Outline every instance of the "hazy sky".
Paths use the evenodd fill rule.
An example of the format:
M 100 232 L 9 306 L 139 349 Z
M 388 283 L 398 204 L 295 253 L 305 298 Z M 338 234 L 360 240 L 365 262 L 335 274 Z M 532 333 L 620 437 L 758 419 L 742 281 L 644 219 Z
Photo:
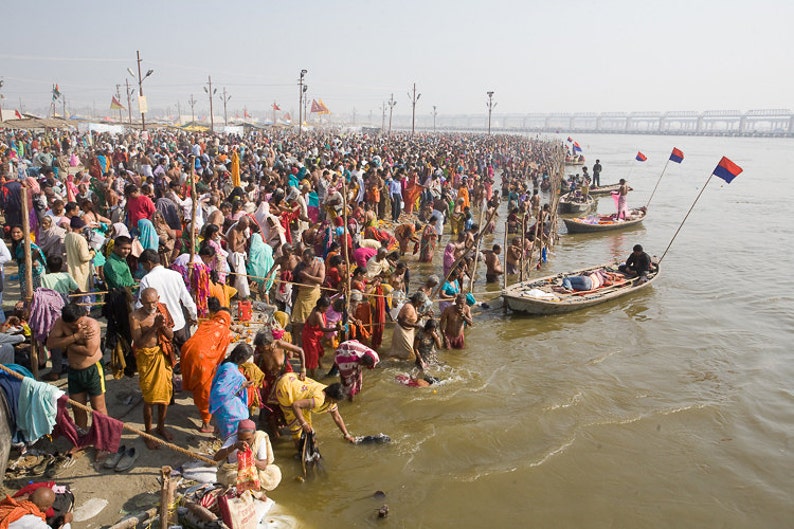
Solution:
M 297 73 L 306 67 L 310 98 L 322 98 L 334 113 L 380 114 L 380 105 L 394 92 L 397 114 L 411 113 L 407 92 L 414 81 L 421 95 L 416 113 L 429 113 L 436 104 L 440 115 L 485 113 L 486 90 L 495 91 L 496 113 L 793 108 L 792 70 L 794 1 L 788 0 L 549 1 L 529 0 L 451 1 L 416 0 L 268 1 L 140 0 L 136 2 L 70 0 L 19 3 L 4 12 L 0 66 L 5 108 L 18 108 L 20 96 L 26 110 L 49 106 L 52 84 L 57 82 L 71 107 L 93 105 L 106 114 L 116 83 L 124 83 L 127 67 L 135 68 L 135 51 L 141 50 L 144 70 L 156 70 L 143 86 L 151 109 L 175 108 L 179 100 L 183 114 L 189 114 L 188 97 L 195 95 L 197 113 L 207 114 L 208 100 L 202 88 L 211 74 L 219 93 L 227 87 L 230 115 L 244 107 L 261 114 L 276 100 L 285 111 L 297 112 Z M 222 104 L 216 99 L 215 115 L 221 115 Z

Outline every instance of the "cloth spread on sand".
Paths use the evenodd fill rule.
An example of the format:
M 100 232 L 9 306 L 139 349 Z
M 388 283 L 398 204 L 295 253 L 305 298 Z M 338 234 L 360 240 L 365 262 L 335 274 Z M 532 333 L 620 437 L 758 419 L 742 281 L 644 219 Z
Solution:
M 135 353 L 139 375 L 139 383 L 142 393 L 144 402 L 148 404 L 169 404 L 173 391 L 172 379 L 173 373 L 170 363 L 160 345 L 152 347 L 135 349 Z
M 220 311 L 209 320 L 201 323 L 196 332 L 181 348 L 181 366 L 184 389 L 193 392 L 194 401 L 201 414 L 202 421 L 209 422 L 211 415 L 209 411 L 209 400 L 212 381 L 216 368 L 226 355 L 226 351 L 231 340 L 230 328 L 231 324 L 231 315 L 225 311 Z

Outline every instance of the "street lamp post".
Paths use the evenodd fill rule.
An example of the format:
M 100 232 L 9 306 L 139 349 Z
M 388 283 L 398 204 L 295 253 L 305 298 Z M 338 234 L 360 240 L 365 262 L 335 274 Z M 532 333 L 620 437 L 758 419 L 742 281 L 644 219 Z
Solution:
M 437 106 L 435 105 L 432 106 L 433 110 L 432 114 L 433 118 L 433 131 L 435 134 L 436 130 L 436 124 L 437 110 Z
M 154 69 L 149 69 L 145 75 L 142 75 L 141 64 L 142 60 L 140 56 L 140 50 L 136 51 L 137 57 L 138 82 L 139 86 L 138 92 L 139 96 L 139 107 L 141 114 L 142 130 L 146 130 L 145 119 L 145 112 L 148 110 L 142 87 L 142 84 L 144 80 L 154 73 Z M 128 72 L 134 76 L 133 72 L 128 68 Z
M 385 127 L 386 113 L 387 104 L 384 100 L 381 107 L 382 113 L 382 118 L 381 133 L 382 135 L 385 131 Z
M 299 137 L 302 133 L 303 113 L 303 102 L 304 94 L 306 90 L 304 87 L 304 78 L 307 73 L 307 69 L 303 69 L 300 71 L 299 82 Z
M 194 98 L 193 94 L 191 94 L 190 98 L 188 101 L 189 104 L 191 109 L 191 124 L 195 124 L 195 115 L 194 108 L 197 101 Z
M 213 90 L 212 85 L 211 76 L 208 76 L 208 88 L 203 86 L 205 93 L 207 93 L 209 98 L 210 116 L 211 128 L 211 132 L 214 132 L 214 127 L 213 104 L 213 96 L 217 91 L 217 89 Z
M 421 93 L 419 94 L 416 93 L 416 85 L 414 82 L 413 87 L 413 93 L 408 92 L 408 96 L 411 100 L 412 104 L 412 130 L 411 135 L 413 136 L 415 132 L 415 114 L 416 104 L 420 97 L 421 97 Z
M 128 121 L 130 125 L 132 124 L 131 109 L 131 97 L 135 92 L 134 88 L 131 88 L 129 84 L 129 80 L 125 78 L 126 91 L 128 106 Z
M 391 134 L 392 126 L 393 108 L 397 105 L 397 101 L 394 100 L 393 94 L 392 92 L 390 99 L 388 103 L 389 109 L 389 123 L 388 132 L 389 136 Z
M 224 86 L 223 91 L 223 95 L 222 95 L 224 114 L 224 120 L 225 126 L 228 126 L 227 103 L 231 99 L 231 95 L 227 95 L 226 89 Z
M 489 90 L 487 93 L 488 99 L 487 103 L 488 113 L 488 135 L 492 134 L 491 133 L 491 118 L 493 109 L 496 107 L 497 103 L 493 102 L 493 98 L 494 92 Z

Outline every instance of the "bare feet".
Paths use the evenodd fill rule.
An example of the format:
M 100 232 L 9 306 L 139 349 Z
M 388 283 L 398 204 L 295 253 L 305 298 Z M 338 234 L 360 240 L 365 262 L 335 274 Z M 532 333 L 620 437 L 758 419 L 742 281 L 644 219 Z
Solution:
M 144 437 L 143 439 L 147 448 L 151 450 L 155 450 L 159 449 L 159 444 L 154 440 L 147 437 Z M 145 432 L 150 434 L 153 432 Z
M 158 434 L 167 441 L 171 442 L 174 438 L 172 434 L 167 430 L 164 428 L 158 428 L 157 431 Z
M 208 433 L 212 434 L 215 430 L 214 427 L 207 423 L 203 423 L 199 430 L 202 433 Z

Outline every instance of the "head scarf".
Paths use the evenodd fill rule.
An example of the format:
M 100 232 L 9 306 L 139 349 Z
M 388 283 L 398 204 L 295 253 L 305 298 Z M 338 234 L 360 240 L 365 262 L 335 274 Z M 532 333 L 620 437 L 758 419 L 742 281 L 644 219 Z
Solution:
M 129 231 L 126 225 L 121 222 L 117 222 L 112 225 L 114 232 L 114 238 L 121 236 L 125 236 L 131 238 Z
M 140 219 L 138 222 L 139 239 L 144 249 L 158 251 L 159 249 L 159 237 L 152 222 L 147 219 Z
M 246 270 L 249 275 L 260 277 L 265 277 L 272 267 L 274 263 L 272 247 L 264 242 L 260 233 L 253 233 L 250 239 L 249 259 L 246 264 Z M 272 287 L 273 281 L 271 278 L 265 286 L 265 291 L 267 291 Z M 262 280 L 256 280 L 261 285 L 265 282 Z
M 39 236 L 37 240 L 39 246 L 46 256 L 62 256 L 65 254 L 64 239 L 66 234 L 66 230 L 56 224 L 54 218 L 50 217 L 51 221 L 51 225 L 49 229 L 43 230 L 45 229 L 40 230 Z

